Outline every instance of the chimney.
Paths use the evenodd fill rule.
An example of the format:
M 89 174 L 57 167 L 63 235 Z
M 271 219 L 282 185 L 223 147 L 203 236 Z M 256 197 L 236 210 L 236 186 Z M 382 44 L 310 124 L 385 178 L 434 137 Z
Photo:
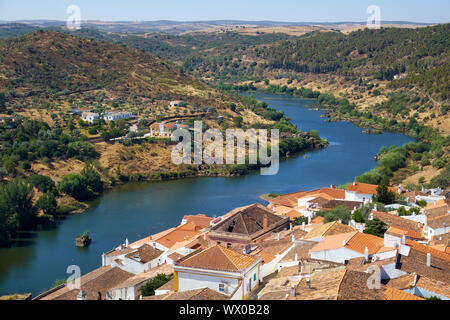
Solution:
M 356 186 L 356 181 L 355 182 L 354 180 L 353 185 Z
M 342 246 L 345 246 L 347 242 L 345 241 L 347 240 L 343 240 L 342 242 Z
M 105 253 L 102 253 L 102 266 L 106 266 L 106 257 Z
M 369 257 L 369 253 L 367 245 L 365 248 L 364 255 L 365 260 L 368 261 Z
M 342 224 L 342 219 L 339 219 L 339 223 Z
M 403 235 L 402 238 L 401 243 L 404 244 L 406 243 L 406 235 Z
M 127 247 L 129 247 L 129 242 L 128 238 L 126 238 L 125 243 L 125 247 L 129 248 Z
M 403 185 L 399 185 L 398 190 L 398 194 L 401 195 L 403 191 L 402 186 Z
M 263 229 L 267 229 L 268 227 L 268 219 L 267 215 L 264 215 L 263 218 Z
M 306 280 L 306 288 L 309 289 L 311 288 L 311 281 L 310 277 L 307 277 Z
M 298 254 L 296 252 L 295 257 L 295 261 L 298 261 Z
M 291 240 L 292 238 L 292 242 L 295 242 L 295 235 L 292 235 Z
M 333 184 L 331 184 L 330 188 L 333 189 L 335 189 L 337 187 Z
M 421 224 L 422 223 L 418 222 L 417 226 L 420 230 L 421 226 Z
M 431 267 L 431 253 L 427 253 L 427 261 L 426 264 L 427 262 L 427 267 Z
M 302 230 L 305 230 L 305 223 L 303 220 L 302 225 Z
M 433 204 L 435 207 L 437 205 L 437 201 L 434 201 Z
M 292 284 L 291 287 L 291 297 L 295 297 L 296 295 L 296 288 L 294 284 Z
M 281 234 L 277 233 L 277 241 L 281 240 L 280 239 L 280 235 Z
M 308 225 L 312 224 L 311 223 L 311 216 L 308 216 Z
M 373 211 L 374 210 L 375 211 L 379 211 L 377 209 L 377 205 L 375 202 L 374 207 Z

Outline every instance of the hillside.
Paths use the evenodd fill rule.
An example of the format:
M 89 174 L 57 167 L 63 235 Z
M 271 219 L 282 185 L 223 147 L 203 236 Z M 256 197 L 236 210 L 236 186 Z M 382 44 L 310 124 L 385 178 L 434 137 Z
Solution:
M 112 94 L 121 95 L 127 95 L 131 93 L 144 96 L 193 99 L 195 97 L 204 98 L 217 93 L 203 83 L 188 76 L 170 64 L 152 55 L 121 46 L 82 39 L 59 32 L 45 31 L 38 31 L 16 38 L 0 41 L 0 85 L 4 88 L 11 90 L 18 95 L 38 95 L 46 93 L 61 94 L 101 89 L 105 89 Z

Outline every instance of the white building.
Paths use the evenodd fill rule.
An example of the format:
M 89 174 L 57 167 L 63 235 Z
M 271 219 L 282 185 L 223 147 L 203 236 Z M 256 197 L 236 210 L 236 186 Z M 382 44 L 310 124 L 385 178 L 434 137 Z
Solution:
M 106 266 L 110 265 L 135 274 L 139 274 L 147 271 L 165 263 L 163 255 L 164 252 L 147 244 L 145 244 L 137 248 L 132 248 L 128 246 L 122 247 L 102 255 L 102 266 Z
M 122 111 L 115 111 L 113 112 L 106 112 L 103 118 L 106 121 L 116 121 L 120 119 L 128 119 L 133 117 L 133 113 L 132 112 Z
M 322 260 L 340 263 L 344 263 L 350 259 L 363 257 L 367 260 L 374 258 L 381 260 L 387 259 L 395 256 L 397 252 L 395 247 L 384 247 L 384 239 L 368 234 L 366 234 L 356 231 L 354 232 L 327 236 L 309 251 L 312 259 Z
M 259 287 L 260 271 L 260 266 L 261 258 L 257 256 L 246 255 L 231 249 L 217 245 L 206 249 L 200 249 L 188 255 L 174 263 L 174 291 L 179 292 L 206 287 L 221 293 L 230 295 L 232 300 L 245 300 L 253 291 Z
M 177 101 L 171 101 L 170 104 L 172 107 L 181 107 L 186 105 L 187 104 L 183 101 L 175 100 Z
M 88 112 L 83 112 L 82 115 L 82 120 L 87 122 L 92 123 L 100 119 L 100 115 L 98 113 Z
M 354 182 L 354 183 L 348 186 L 345 191 L 345 200 L 350 201 L 354 201 L 366 203 L 372 202 L 373 196 L 377 195 L 377 189 L 378 185 L 367 184 L 365 183 Z M 397 193 L 401 192 L 401 187 L 395 188 L 389 187 L 388 190 Z
M 423 232 L 426 238 L 430 240 L 431 240 L 433 236 L 437 236 L 445 234 L 449 232 L 450 232 L 450 214 L 446 214 L 432 219 L 427 219 L 427 223 L 424 227 Z

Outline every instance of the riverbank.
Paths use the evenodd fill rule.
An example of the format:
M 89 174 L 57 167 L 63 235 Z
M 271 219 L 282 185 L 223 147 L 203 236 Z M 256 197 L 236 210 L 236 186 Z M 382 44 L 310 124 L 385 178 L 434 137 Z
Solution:
M 406 121 L 397 120 L 388 112 L 390 108 L 394 108 L 407 110 L 409 98 L 400 94 L 394 95 L 389 99 L 373 107 L 378 111 L 358 111 L 357 106 L 346 99 L 336 98 L 333 94 L 323 93 L 309 89 L 275 85 L 269 85 L 265 87 L 258 87 L 254 92 L 274 94 L 280 93 L 294 97 L 299 96 L 303 98 L 313 99 L 319 103 L 321 109 L 325 111 L 324 117 L 329 122 L 348 121 L 362 128 L 367 128 L 367 133 L 395 132 L 404 134 L 428 146 L 421 152 L 412 153 L 408 150 L 402 165 L 395 167 L 395 170 L 387 170 L 379 165 L 375 169 L 383 176 L 379 180 L 390 181 L 395 184 L 406 184 L 412 189 L 420 188 L 419 184 L 424 184 L 428 187 L 440 187 L 444 188 L 448 186 L 441 183 L 443 174 L 450 164 L 448 160 L 450 151 L 450 138 L 440 134 L 438 130 L 417 122 L 413 116 Z M 360 182 L 374 183 L 377 181 L 366 181 L 367 173 L 364 178 L 359 178 Z M 433 168 L 438 171 L 433 177 L 428 174 Z M 376 155 L 376 159 L 381 160 L 382 156 L 389 156 L 380 153 Z M 417 176 L 417 181 L 411 181 L 410 176 Z M 405 150 L 391 150 L 391 154 L 397 151 L 401 152 Z M 418 175 L 421 171 L 424 175 Z
M 342 185 L 362 173 L 372 169 L 376 164 L 373 158 L 384 145 L 392 145 L 400 146 L 412 140 L 408 137 L 393 133 L 386 133 L 379 135 L 368 135 L 363 133 L 361 129 L 350 123 L 344 122 L 325 122 L 322 111 L 309 109 L 311 101 L 294 97 L 265 94 L 254 94 L 258 99 L 266 101 L 270 107 L 283 111 L 301 131 L 306 132 L 315 129 L 330 143 L 327 148 L 310 151 L 307 158 L 300 156 L 290 157 L 280 162 L 280 170 L 276 176 L 261 176 L 258 171 L 253 171 L 244 176 L 189 178 L 174 180 L 143 182 L 128 182 L 104 191 L 103 195 L 89 203 L 90 208 L 82 214 L 65 217 L 54 226 L 31 232 L 26 238 L 20 239 L 10 248 L 0 249 L 0 295 L 18 292 L 31 292 L 35 296 L 50 286 L 57 279 L 67 279 L 66 269 L 70 265 L 79 265 L 83 274 L 98 267 L 101 262 L 101 254 L 110 250 L 127 239 L 132 242 L 167 229 L 179 224 L 184 215 L 202 213 L 212 217 L 222 215 L 236 208 L 257 202 L 265 204 L 259 197 L 263 194 L 275 193 L 284 194 L 297 191 L 317 189 L 331 185 Z M 78 249 L 73 245 L 75 237 L 88 229 L 93 240 L 88 248 Z

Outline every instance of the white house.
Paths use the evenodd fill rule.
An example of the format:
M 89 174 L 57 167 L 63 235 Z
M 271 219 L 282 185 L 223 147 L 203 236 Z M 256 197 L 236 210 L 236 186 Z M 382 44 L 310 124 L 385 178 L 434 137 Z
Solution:
M 103 118 L 104 118 L 105 121 L 116 121 L 120 119 L 128 119 L 133 117 L 133 113 L 132 112 L 122 111 L 116 111 L 112 112 L 106 112 Z
M 368 234 L 367 234 L 356 231 L 354 232 L 327 236 L 309 251 L 311 258 L 313 259 L 329 261 L 339 263 L 344 263 L 350 259 L 363 257 L 367 260 L 371 259 L 374 257 L 381 260 L 390 258 L 396 256 L 396 248 L 392 248 L 384 247 L 384 239 Z
M 174 271 L 174 292 L 181 292 L 206 287 L 221 293 L 230 295 L 232 300 L 245 300 L 253 291 L 259 287 L 260 271 L 260 266 L 261 258 L 257 256 L 248 255 L 217 245 L 206 249 L 200 249 L 188 255 L 174 263 L 173 267 Z
M 181 107 L 186 105 L 187 104 L 183 101 L 177 100 L 175 101 L 171 101 L 170 104 L 172 107 Z
M 437 236 L 445 234 L 449 232 L 450 232 L 450 214 L 444 214 L 446 215 L 439 216 L 435 218 L 429 219 L 428 218 L 427 223 L 424 227 L 423 232 L 426 238 L 430 240 L 433 236 Z
M 82 115 L 82 120 L 87 122 L 92 123 L 95 121 L 100 119 L 100 115 L 98 113 L 88 112 L 83 112 Z
M 354 201 L 361 202 L 365 203 L 372 202 L 373 196 L 377 195 L 377 189 L 378 185 L 367 184 L 365 183 L 354 182 L 354 183 L 348 186 L 345 191 L 345 200 L 350 201 Z M 397 193 L 401 191 L 401 188 L 398 189 L 390 187 L 387 190 Z
M 154 268 L 160 265 L 164 264 L 163 251 L 146 244 L 145 244 L 137 248 L 132 248 L 128 246 L 122 247 L 102 255 L 102 266 L 106 266 L 110 265 L 113 267 L 117 267 L 134 274 L 139 274 Z

